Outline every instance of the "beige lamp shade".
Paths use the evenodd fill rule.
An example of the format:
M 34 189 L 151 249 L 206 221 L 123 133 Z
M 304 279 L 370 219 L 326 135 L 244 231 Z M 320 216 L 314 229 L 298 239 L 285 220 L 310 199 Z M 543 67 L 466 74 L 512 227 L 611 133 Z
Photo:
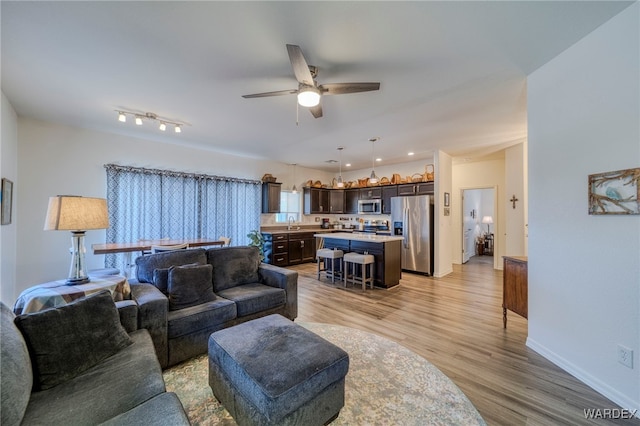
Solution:
M 107 199 L 65 195 L 50 197 L 46 219 L 45 218 L 44 230 L 63 230 L 76 231 L 98 229 L 105 229 L 109 227 L 109 222 L 107 204 Z
M 483 224 L 492 224 L 493 222 L 492 216 L 483 216 L 482 221 Z

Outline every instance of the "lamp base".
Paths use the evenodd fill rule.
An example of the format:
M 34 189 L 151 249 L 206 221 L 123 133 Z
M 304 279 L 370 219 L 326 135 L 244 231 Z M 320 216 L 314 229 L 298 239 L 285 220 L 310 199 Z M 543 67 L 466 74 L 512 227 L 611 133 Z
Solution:
M 80 278 L 68 278 L 66 282 L 66 285 L 78 285 L 83 284 L 91 282 L 90 281 L 89 277 L 82 277 Z
M 71 263 L 69 276 L 66 282 L 67 285 L 77 285 L 90 282 L 90 280 L 86 273 L 85 264 L 85 252 L 84 241 L 85 231 L 72 231 Z

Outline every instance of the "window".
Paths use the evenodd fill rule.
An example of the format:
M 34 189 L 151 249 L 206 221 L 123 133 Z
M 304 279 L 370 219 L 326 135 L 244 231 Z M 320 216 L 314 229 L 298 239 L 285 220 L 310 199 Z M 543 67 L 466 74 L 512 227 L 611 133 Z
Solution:
M 294 222 L 301 222 L 301 197 L 299 192 L 294 193 L 286 190 L 281 190 L 280 209 L 280 213 L 276 214 L 276 223 L 284 223 L 288 222 L 289 218 L 292 217 Z
M 105 165 L 107 172 L 107 195 L 110 225 L 106 235 L 106 243 L 136 242 L 141 239 L 188 239 L 230 237 L 232 245 L 244 245 L 249 242 L 247 233 L 260 228 L 261 194 L 261 181 L 151 169 L 147 169 L 114 165 Z M 105 256 L 105 267 L 114 267 L 123 263 L 125 254 L 111 254 Z

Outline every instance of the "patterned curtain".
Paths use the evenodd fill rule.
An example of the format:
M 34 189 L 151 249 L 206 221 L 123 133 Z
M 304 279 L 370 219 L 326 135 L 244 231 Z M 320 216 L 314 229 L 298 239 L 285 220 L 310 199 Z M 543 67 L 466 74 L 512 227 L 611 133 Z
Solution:
M 143 239 L 158 239 L 167 238 L 174 239 L 217 238 L 224 236 L 231 238 L 231 245 L 245 245 L 249 242 L 247 235 L 251 230 L 259 229 L 261 206 L 261 181 L 161 170 L 130 167 L 109 164 L 105 166 L 107 174 L 107 195 L 110 223 L 106 236 L 106 243 L 133 242 Z M 124 262 L 124 253 L 105 255 L 105 267 L 117 267 Z

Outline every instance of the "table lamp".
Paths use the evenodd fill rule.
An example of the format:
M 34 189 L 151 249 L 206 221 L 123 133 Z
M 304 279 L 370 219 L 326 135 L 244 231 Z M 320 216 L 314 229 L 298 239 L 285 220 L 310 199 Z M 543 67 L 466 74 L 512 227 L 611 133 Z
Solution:
M 483 216 L 482 221 L 483 224 L 487 224 L 487 234 L 490 234 L 490 230 L 489 228 L 490 226 L 493 222 L 492 216 Z
M 82 284 L 90 281 L 85 268 L 85 255 L 84 238 L 86 230 L 99 229 L 105 229 L 109 227 L 108 209 L 106 199 L 66 195 L 50 197 L 44 230 L 67 230 L 72 232 L 72 245 L 71 252 L 72 256 L 69 277 L 66 282 L 69 285 Z

